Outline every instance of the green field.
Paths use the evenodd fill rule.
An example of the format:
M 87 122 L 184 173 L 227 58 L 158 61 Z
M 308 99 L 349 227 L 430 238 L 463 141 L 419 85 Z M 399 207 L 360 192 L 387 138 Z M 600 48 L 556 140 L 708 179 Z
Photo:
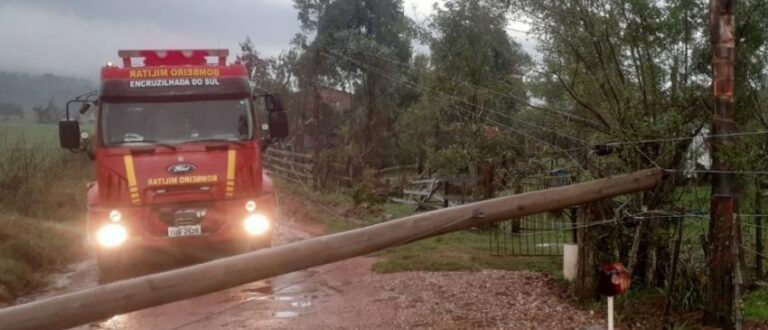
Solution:
M 9 149 L 20 148 L 46 150 L 46 152 L 62 153 L 64 150 L 59 149 L 58 136 L 58 126 L 55 124 L 42 124 L 18 122 L 0 122 L 0 150 L 7 155 Z
M 58 124 L 54 123 L 9 122 L 0 122 L 0 148 L 7 147 L 19 142 L 34 146 L 55 149 L 64 152 L 59 148 L 58 135 Z M 81 124 L 81 129 L 92 133 L 94 129 L 93 124 Z

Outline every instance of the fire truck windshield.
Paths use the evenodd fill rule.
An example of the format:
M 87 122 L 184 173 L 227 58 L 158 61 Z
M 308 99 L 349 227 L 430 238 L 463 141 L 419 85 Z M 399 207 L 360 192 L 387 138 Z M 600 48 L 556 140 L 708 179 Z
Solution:
M 174 144 L 210 141 L 234 141 L 251 140 L 253 136 L 253 117 L 249 101 L 245 98 L 235 100 L 216 100 L 181 102 L 141 103 L 103 103 L 101 118 L 101 135 L 105 146 L 111 146 L 133 144 Z

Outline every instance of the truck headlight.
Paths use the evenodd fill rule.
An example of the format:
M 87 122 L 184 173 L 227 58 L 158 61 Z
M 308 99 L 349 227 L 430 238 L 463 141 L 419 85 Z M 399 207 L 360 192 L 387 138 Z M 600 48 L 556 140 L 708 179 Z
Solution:
M 247 233 L 253 235 L 261 235 L 267 232 L 270 228 L 270 223 L 267 217 L 261 214 L 254 214 L 245 218 L 244 223 L 244 227 Z
M 127 231 L 123 225 L 112 223 L 103 226 L 98 230 L 96 234 L 96 238 L 99 244 L 104 247 L 109 248 L 113 248 L 122 245 L 127 239 Z
M 109 215 L 110 220 L 114 222 L 120 222 L 122 218 L 122 215 L 120 211 L 116 210 L 112 210 Z
M 250 213 L 255 211 L 257 207 L 256 201 L 250 200 L 245 203 L 245 207 L 246 211 Z

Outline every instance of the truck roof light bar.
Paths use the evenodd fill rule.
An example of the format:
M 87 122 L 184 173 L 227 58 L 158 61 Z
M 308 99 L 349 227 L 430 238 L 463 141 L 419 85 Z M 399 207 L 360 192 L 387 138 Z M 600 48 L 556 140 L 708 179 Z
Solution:
M 218 57 L 218 65 L 222 66 L 226 65 L 226 59 L 229 54 L 228 49 L 171 49 L 169 50 L 118 50 L 118 56 L 122 58 L 124 67 L 132 67 L 131 58 L 143 58 L 145 66 L 182 65 L 206 65 L 206 57 Z

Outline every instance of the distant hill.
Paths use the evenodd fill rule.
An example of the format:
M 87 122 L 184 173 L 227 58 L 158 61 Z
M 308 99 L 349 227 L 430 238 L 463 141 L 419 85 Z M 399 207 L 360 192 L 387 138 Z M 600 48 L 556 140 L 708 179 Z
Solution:
M 0 72 L 0 103 L 13 103 L 27 107 L 38 106 L 44 106 L 52 99 L 56 105 L 63 107 L 66 101 L 77 96 L 96 89 L 96 83 L 90 80 L 78 78 L 58 76 L 50 74 L 36 75 L 17 73 Z

